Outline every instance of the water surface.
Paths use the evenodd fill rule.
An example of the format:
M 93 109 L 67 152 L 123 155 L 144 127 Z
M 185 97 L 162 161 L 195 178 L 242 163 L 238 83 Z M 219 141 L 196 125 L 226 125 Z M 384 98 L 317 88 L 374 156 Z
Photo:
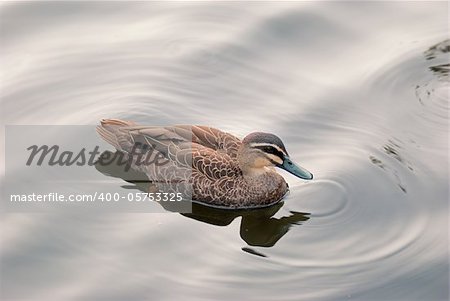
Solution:
M 100 118 L 119 118 L 147 124 L 203 124 L 217 127 L 242 137 L 252 131 L 269 131 L 281 136 L 292 158 L 313 172 L 315 179 L 306 183 L 283 172 L 291 188 L 289 196 L 278 206 L 252 212 L 226 212 L 196 207 L 193 214 L 117 214 L 85 213 L 44 214 L 2 213 L 1 300 L 125 300 L 182 299 L 330 300 L 447 300 L 449 292 L 448 247 L 448 143 L 449 75 L 448 4 L 444 2 L 372 2 L 268 3 L 56 2 L 10 3 L 0 5 L 1 101 L 1 125 L 96 124 Z M 95 171 L 99 180 L 108 177 L 101 172 Z M 116 178 L 118 187 L 128 184 Z

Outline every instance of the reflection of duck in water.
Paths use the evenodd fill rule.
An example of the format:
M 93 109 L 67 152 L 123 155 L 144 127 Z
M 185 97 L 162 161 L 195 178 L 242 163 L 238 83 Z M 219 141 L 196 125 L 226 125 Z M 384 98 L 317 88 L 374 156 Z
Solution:
M 292 225 L 297 225 L 309 219 L 309 213 L 291 212 L 289 216 L 284 216 L 280 218 L 272 217 L 283 207 L 283 202 L 279 202 L 272 206 L 263 208 L 231 210 L 216 208 L 196 203 L 192 204 L 192 213 L 181 213 L 185 216 L 199 221 L 218 226 L 228 226 L 235 218 L 242 217 L 240 229 L 240 236 L 249 246 L 272 247 L 282 237 L 287 233 Z M 118 177 L 134 185 L 122 186 L 127 189 L 137 189 L 148 193 L 150 183 L 144 174 L 139 172 L 133 171 L 125 172 L 122 166 L 112 164 L 104 165 L 97 162 L 95 166 L 97 170 L 109 176 Z M 165 209 L 170 211 L 179 209 L 172 202 L 159 202 Z M 257 255 L 262 255 L 249 248 L 243 248 L 243 250 Z M 114 154 L 106 150 L 102 155 L 111 158 Z
M 233 211 L 214 208 L 195 204 L 192 209 L 192 213 L 183 213 L 185 216 L 214 225 L 225 226 L 229 224 L 236 218 L 240 216 L 242 217 L 240 228 L 240 236 L 249 246 L 271 247 L 275 245 L 277 241 L 287 233 L 293 224 L 298 224 L 309 219 L 309 213 L 291 212 L 289 216 L 278 218 L 273 217 L 281 208 L 284 203 L 280 202 L 273 206 L 265 208 L 241 210 Z
M 97 127 L 98 132 L 103 139 L 112 145 L 119 151 L 134 157 L 136 145 L 140 145 L 139 154 L 152 154 L 154 150 L 167 160 L 162 164 L 156 164 L 151 160 L 152 164 L 142 164 L 141 159 L 133 159 L 133 168 L 146 174 L 150 181 L 161 182 L 161 181 L 183 183 L 191 187 L 193 200 L 206 205 L 221 208 L 235 209 L 267 207 L 280 201 L 288 191 L 288 186 L 283 177 L 276 172 L 274 167 L 282 168 L 300 178 L 309 180 L 313 177 L 311 173 L 295 164 L 290 159 L 282 141 L 276 135 L 265 133 L 251 133 L 242 140 L 232 135 L 213 128 L 202 126 L 169 126 L 165 127 L 139 126 L 131 122 L 111 119 L 101 121 L 101 125 Z

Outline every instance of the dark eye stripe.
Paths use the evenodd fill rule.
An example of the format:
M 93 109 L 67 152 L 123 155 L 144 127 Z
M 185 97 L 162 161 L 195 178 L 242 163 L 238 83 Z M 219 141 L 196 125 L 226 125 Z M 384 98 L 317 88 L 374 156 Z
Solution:
M 284 158 L 284 154 L 282 152 L 271 146 L 254 146 L 254 148 L 260 149 L 262 151 L 266 153 L 275 155 L 279 157 L 282 161 Z

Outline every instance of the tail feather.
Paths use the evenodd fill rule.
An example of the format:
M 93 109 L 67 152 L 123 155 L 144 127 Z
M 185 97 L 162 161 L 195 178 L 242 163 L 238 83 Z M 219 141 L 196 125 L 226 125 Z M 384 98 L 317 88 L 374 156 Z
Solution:
M 118 119 L 103 119 L 100 121 L 102 126 L 134 126 L 137 124 L 131 121 L 126 121 Z
M 124 151 L 121 146 L 119 142 L 119 130 L 124 127 L 135 126 L 136 124 L 130 121 L 125 121 L 117 119 L 103 119 L 99 122 L 102 123 L 96 127 L 97 132 L 101 138 L 113 146 L 118 150 Z

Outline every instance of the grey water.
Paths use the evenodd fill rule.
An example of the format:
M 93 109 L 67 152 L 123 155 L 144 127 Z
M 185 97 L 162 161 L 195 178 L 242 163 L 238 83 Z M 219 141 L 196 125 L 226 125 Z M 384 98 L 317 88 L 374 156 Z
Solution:
M 142 2 L 4 2 L 0 4 L 0 28 L 1 82 L 0 94 L 1 134 L 4 139 L 6 125 L 96 125 L 101 118 L 118 118 L 151 125 L 196 124 L 213 126 L 242 137 L 253 131 L 273 132 L 282 138 L 292 158 L 314 174 L 314 181 L 305 182 L 282 171 L 291 191 L 281 204 L 262 210 L 232 212 L 196 207 L 192 213 L 108 213 L 96 212 L 79 214 L 71 211 L 55 213 L 1 212 L 0 300 L 9 300 L 223 300 L 449 300 L 448 216 L 449 212 L 448 128 L 449 124 L 449 42 L 447 2 Z M 118 189 L 140 190 L 115 176 Z M 91 168 L 98 179 L 112 178 L 106 170 Z M 5 146 L 2 142 L 1 179 L 5 181 Z M 67 137 L 76 143 L 81 137 Z M 17 140 L 32 139 L 25 134 Z

